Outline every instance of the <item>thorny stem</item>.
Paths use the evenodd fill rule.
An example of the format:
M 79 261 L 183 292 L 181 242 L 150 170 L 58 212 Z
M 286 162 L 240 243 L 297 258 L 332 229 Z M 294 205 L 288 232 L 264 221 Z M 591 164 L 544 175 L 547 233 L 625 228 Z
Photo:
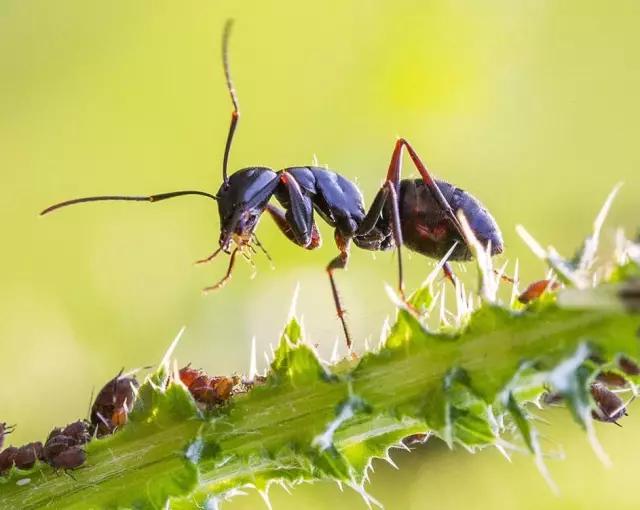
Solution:
M 208 420 L 196 419 L 196 413 L 189 417 L 134 422 L 113 438 L 90 444 L 88 464 L 68 477 L 42 466 L 25 476 L 12 476 L 0 490 L 1 508 L 33 509 L 51 505 L 56 508 L 110 508 L 139 494 L 140 507 L 161 507 L 168 494 L 202 502 L 252 483 L 265 489 L 271 481 L 292 481 L 331 478 L 360 483 L 355 473 L 344 473 L 343 457 L 350 460 L 351 452 L 379 440 L 385 444 L 379 455 L 403 437 L 428 430 L 437 419 L 424 410 L 425 396 L 435 392 L 454 366 L 463 367 L 471 379 L 474 392 L 493 401 L 506 387 L 523 359 L 538 359 L 550 368 L 576 350 L 588 331 L 592 343 L 610 353 L 618 352 L 637 357 L 635 335 L 640 319 L 620 312 L 583 311 L 569 312 L 553 307 L 544 312 L 544 321 L 535 314 L 516 316 L 494 308 L 482 311 L 465 334 L 455 338 L 420 331 L 407 312 L 402 311 L 387 348 L 341 367 L 331 375 L 314 373 L 311 358 L 299 367 L 295 354 L 312 353 L 307 347 L 291 347 L 267 384 L 234 398 L 232 403 Z M 315 438 L 322 435 L 336 418 L 338 407 L 356 396 L 367 405 L 354 410 L 355 417 L 341 424 L 332 438 L 331 456 L 311 446 Z M 495 327 L 481 321 L 483 313 Z M 284 374 L 301 369 L 287 380 Z M 365 458 L 347 464 L 368 463 Z M 197 471 L 198 478 L 191 482 L 192 471 Z M 172 392 L 183 391 L 176 384 Z

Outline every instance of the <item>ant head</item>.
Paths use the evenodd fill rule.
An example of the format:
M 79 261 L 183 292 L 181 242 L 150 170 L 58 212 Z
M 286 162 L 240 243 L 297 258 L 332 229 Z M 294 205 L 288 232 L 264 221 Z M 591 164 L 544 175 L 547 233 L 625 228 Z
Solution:
M 222 185 L 218 191 L 218 206 L 221 224 L 221 230 L 219 242 L 221 248 L 226 252 L 232 239 L 238 246 L 249 244 L 260 217 L 279 182 L 277 174 L 268 168 L 260 167 L 253 167 L 238 171 L 230 176 L 226 184 Z

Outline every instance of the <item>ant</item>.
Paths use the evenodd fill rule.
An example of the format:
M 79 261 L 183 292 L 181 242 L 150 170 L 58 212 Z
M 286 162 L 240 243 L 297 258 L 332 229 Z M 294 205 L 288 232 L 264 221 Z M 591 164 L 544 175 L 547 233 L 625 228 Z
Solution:
M 321 246 L 321 238 L 314 219 L 314 211 L 334 229 L 334 236 L 339 253 L 326 267 L 337 312 L 343 328 L 348 348 L 351 349 L 351 339 L 333 272 L 347 267 L 351 243 L 362 249 L 374 251 L 398 249 L 398 290 L 404 298 L 403 270 L 400 246 L 404 244 L 411 250 L 432 258 L 465 261 L 473 258 L 455 211 L 462 211 L 479 241 L 495 255 L 503 251 L 502 235 L 494 218 L 475 197 L 448 182 L 434 179 L 411 145 L 404 138 L 396 141 L 385 180 L 368 211 L 365 210 L 362 194 L 354 183 L 334 171 L 314 166 L 295 166 L 276 171 L 262 166 L 243 168 L 230 175 L 227 171 L 230 151 L 240 115 L 238 99 L 231 76 L 228 54 L 228 46 L 233 20 L 228 20 L 223 31 L 222 46 L 223 67 L 233 109 L 222 162 L 222 184 L 215 195 L 203 191 L 187 190 L 144 196 L 94 196 L 70 200 L 50 206 L 41 215 L 74 204 L 93 201 L 116 200 L 157 202 L 184 195 L 199 195 L 217 201 L 221 227 L 217 250 L 197 263 L 209 262 L 222 252 L 231 255 L 226 274 L 219 282 L 203 290 L 208 291 L 220 288 L 230 279 L 238 252 L 250 261 L 256 245 L 266 253 L 254 232 L 263 213 L 267 211 L 281 232 L 292 242 L 308 250 Z M 421 179 L 400 179 L 403 148 L 407 151 Z M 451 269 L 445 260 L 444 269 L 446 277 L 455 282 Z M 274 196 L 283 209 L 269 203 Z

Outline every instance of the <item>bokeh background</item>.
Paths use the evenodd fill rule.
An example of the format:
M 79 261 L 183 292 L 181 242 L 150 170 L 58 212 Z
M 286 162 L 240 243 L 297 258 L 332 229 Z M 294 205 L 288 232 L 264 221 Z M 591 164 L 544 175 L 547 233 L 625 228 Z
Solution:
M 226 269 L 226 259 L 201 268 L 191 264 L 214 249 L 219 231 L 215 205 L 195 196 L 157 204 L 93 204 L 41 219 L 36 213 L 50 203 L 71 197 L 107 193 L 141 194 L 193 188 L 215 192 L 220 184 L 222 150 L 231 111 L 220 65 L 220 32 L 227 16 L 237 18 L 232 44 L 232 65 L 243 114 L 231 160 L 233 169 L 259 163 L 275 168 L 318 161 L 358 182 L 368 203 L 382 181 L 396 135 L 408 137 L 436 174 L 480 196 L 502 225 L 510 264 L 519 257 L 524 279 L 541 278 L 545 269 L 516 236 L 513 225 L 521 222 L 539 239 L 570 255 L 588 230 L 604 198 L 617 180 L 625 183 L 607 224 L 605 239 L 611 239 L 613 227 L 638 228 L 640 103 L 640 4 L 634 1 L 484 1 L 431 0 L 294 2 L 115 0 L 111 2 L 4 0 L 0 3 L 0 218 L 0 418 L 20 426 L 11 440 L 18 443 L 43 437 L 52 425 L 66 423 L 86 413 L 90 394 L 122 367 L 133 368 L 154 364 L 182 325 L 187 327 L 177 358 L 218 374 L 247 370 L 252 335 L 262 351 L 277 340 L 297 281 L 302 285 L 298 307 L 310 339 L 327 354 L 340 333 L 323 267 L 336 252 L 330 230 L 323 224 L 324 247 L 311 253 L 289 244 L 266 218 L 257 230 L 276 262 L 273 271 L 264 257 L 257 257 L 257 276 L 242 262 L 225 290 L 203 298 L 199 289 L 216 281 Z M 512 465 L 490 450 L 474 456 L 462 451 L 449 452 L 435 442 L 410 455 L 396 453 L 399 472 L 379 463 L 369 490 L 390 509 L 455 508 L 638 508 L 634 488 L 640 453 L 640 422 L 633 407 L 623 429 L 601 425 L 597 430 L 616 465 L 608 471 L 595 459 L 584 436 L 564 412 L 547 412 L 543 431 L 550 445 L 563 444 L 567 459 L 549 463 L 563 494 L 553 497 L 528 457 L 517 455 Z M 382 286 L 395 277 L 394 255 L 354 251 L 349 270 L 338 275 L 358 349 L 367 337 L 376 341 L 384 318 L 394 312 Z M 274 508 L 362 508 L 357 496 L 323 484 L 297 489 L 291 497 L 275 489 Z M 415 255 L 407 263 L 408 287 L 415 287 L 430 270 L 433 262 Z M 237 510 L 263 505 L 252 494 L 228 505 Z

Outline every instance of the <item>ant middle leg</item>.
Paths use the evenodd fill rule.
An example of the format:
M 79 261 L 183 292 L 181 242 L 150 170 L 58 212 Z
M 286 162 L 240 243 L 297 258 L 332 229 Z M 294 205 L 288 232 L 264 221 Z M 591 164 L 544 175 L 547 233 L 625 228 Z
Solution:
M 351 352 L 352 340 L 345 317 L 346 312 L 342 305 L 341 299 L 337 287 L 333 273 L 337 269 L 342 269 L 346 268 L 349 258 L 350 239 L 343 237 L 336 229 L 335 234 L 336 243 L 341 253 L 327 264 L 326 270 L 329 277 L 332 293 L 337 314 L 341 322 L 345 336 L 347 347 Z

